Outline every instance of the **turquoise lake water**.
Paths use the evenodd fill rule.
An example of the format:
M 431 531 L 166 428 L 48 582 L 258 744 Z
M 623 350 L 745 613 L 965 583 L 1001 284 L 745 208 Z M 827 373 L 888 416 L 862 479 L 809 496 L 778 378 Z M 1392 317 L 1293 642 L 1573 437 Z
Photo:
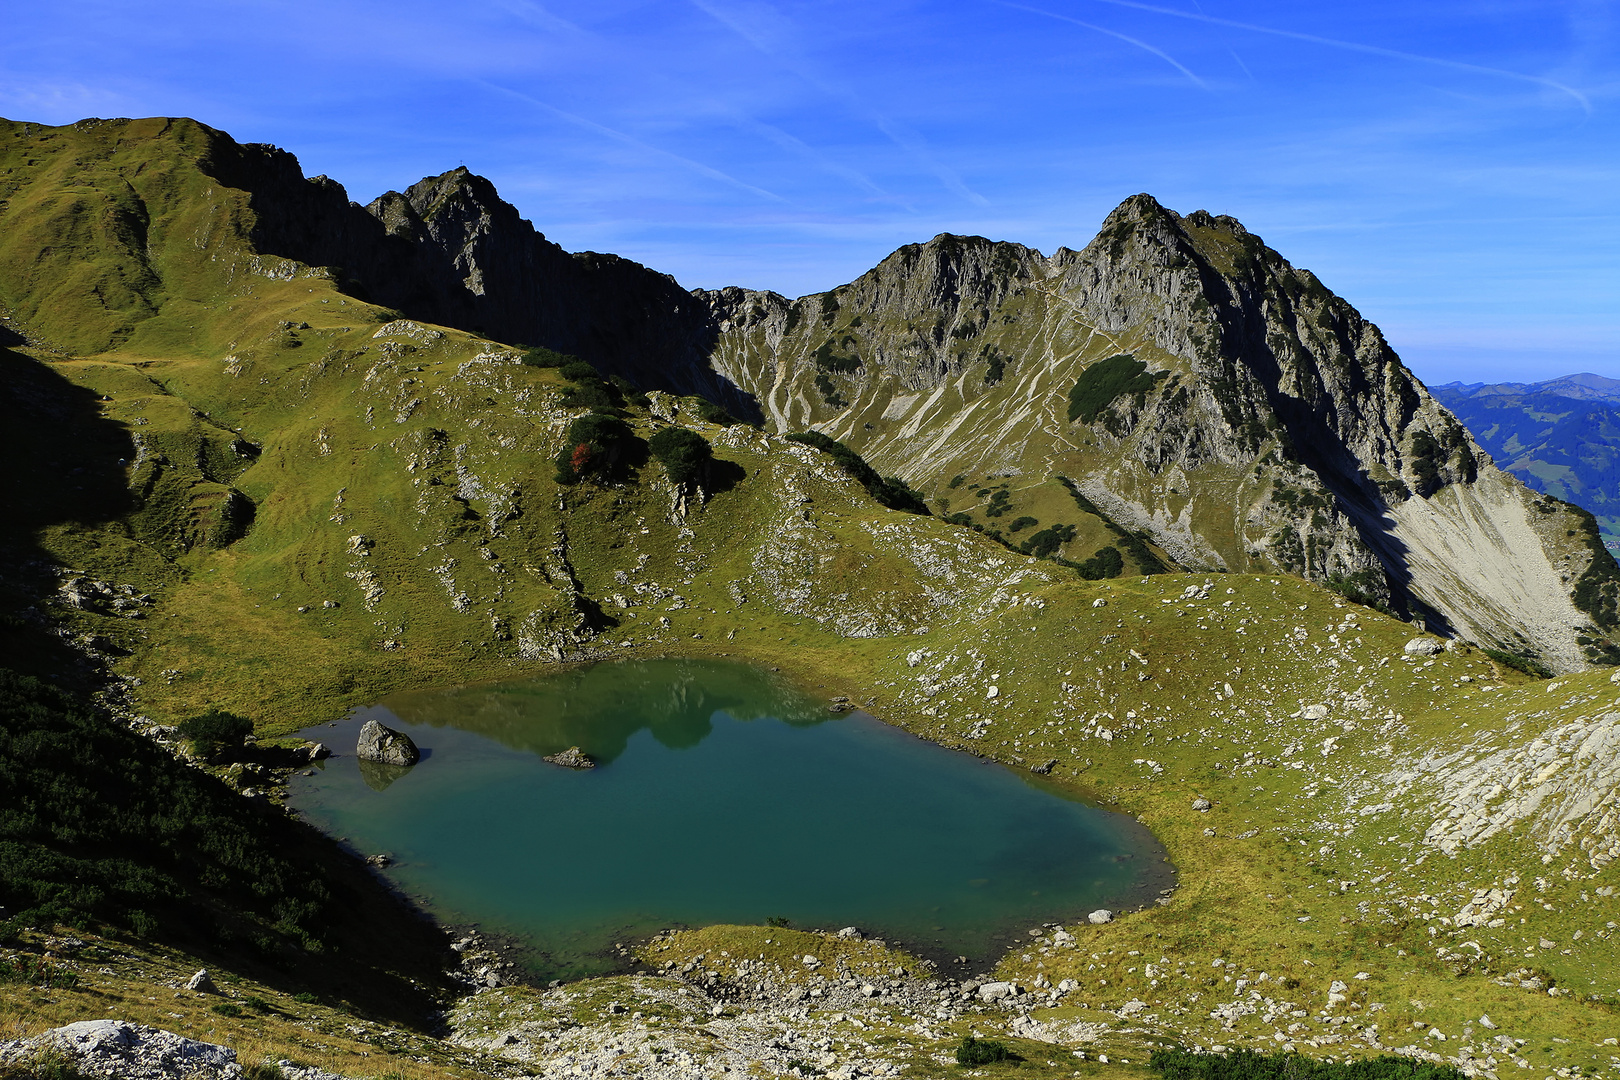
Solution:
M 313 776 L 293 776 L 288 799 L 306 818 L 362 854 L 390 854 L 389 879 L 439 919 L 521 939 L 536 974 L 551 977 L 613 970 L 607 947 L 667 927 L 789 919 L 794 927 L 832 929 L 852 925 L 935 959 L 991 960 L 1032 926 L 1144 901 L 1171 880 L 1160 847 L 1139 822 L 1077 802 L 1049 782 L 931 744 L 860 713 L 835 715 L 764 670 L 736 663 L 661 660 L 613 663 L 538 679 L 397 694 L 340 722 L 303 732 L 337 751 Z M 358 727 L 371 717 L 412 736 L 424 756 L 410 769 L 362 763 L 353 756 Z M 540 759 L 577 744 L 601 764 L 593 770 L 569 770 Z

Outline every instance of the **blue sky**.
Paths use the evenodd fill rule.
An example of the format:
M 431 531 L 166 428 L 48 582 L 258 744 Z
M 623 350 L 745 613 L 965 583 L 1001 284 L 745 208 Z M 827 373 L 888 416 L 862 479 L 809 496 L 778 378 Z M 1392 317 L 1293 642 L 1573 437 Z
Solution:
M 1083 246 L 1119 200 L 1145 190 L 1173 209 L 1230 213 L 1371 317 L 1425 381 L 1530 380 L 1580 370 L 1620 376 L 1620 2 L 1282 3 L 1269 0 L 1113 0 L 778 2 L 747 0 L 498 0 L 449 4 L 331 0 L 323 3 L 169 2 L 11 4 L 0 49 L 0 116 L 59 124 L 86 116 L 184 115 L 297 153 L 307 174 L 328 173 L 362 201 L 463 163 L 489 178 L 541 231 L 568 248 L 620 252 L 698 288 L 737 284 L 801 295 L 851 280 L 897 246 L 949 231 L 1016 241 L 1044 250 Z

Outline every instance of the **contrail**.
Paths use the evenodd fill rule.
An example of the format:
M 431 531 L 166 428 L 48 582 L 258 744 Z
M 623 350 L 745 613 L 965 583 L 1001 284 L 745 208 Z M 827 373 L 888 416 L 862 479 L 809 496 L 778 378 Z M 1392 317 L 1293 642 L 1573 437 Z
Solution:
M 474 80 L 476 84 L 493 91 L 511 96 L 544 110 L 570 123 L 650 154 L 670 159 L 707 177 L 773 201 L 787 203 L 787 199 L 770 191 L 751 185 L 705 164 L 646 143 L 622 132 L 584 117 L 568 112 L 527 94 L 481 80 Z
M 1444 67 L 1456 70 L 1526 82 L 1553 89 L 1571 96 L 1589 116 L 1594 111 L 1587 96 L 1574 88 L 1547 78 L 1501 69 L 1310 34 L 1247 23 L 1130 0 L 1095 0 L 1095 2 L 1258 33 L 1287 38 L 1335 48 Z
M 856 113 L 864 116 L 897 146 L 908 153 L 929 172 L 933 173 L 948 190 L 966 200 L 981 206 L 989 206 L 989 201 L 969 188 L 957 173 L 935 159 L 922 137 L 905 130 L 870 108 L 850 89 L 827 82 L 803 64 L 782 52 L 712 0 L 689 0 L 693 5 L 738 35 L 760 52 L 830 97 L 841 99 Z M 755 5 L 780 17 L 776 10 L 765 4 Z
M 1088 23 L 1072 17 L 1003 0 L 993 0 L 997 5 L 1035 14 L 1070 23 L 1127 42 L 1160 58 L 1183 74 L 1199 87 L 1207 91 L 1211 88 L 1194 73 L 1165 52 L 1152 45 L 1140 40 L 1107 28 Z

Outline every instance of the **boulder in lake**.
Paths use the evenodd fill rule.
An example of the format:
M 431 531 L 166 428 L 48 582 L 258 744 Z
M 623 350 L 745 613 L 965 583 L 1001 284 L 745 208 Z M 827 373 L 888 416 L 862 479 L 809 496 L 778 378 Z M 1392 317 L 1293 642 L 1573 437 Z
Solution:
M 590 769 L 595 768 L 597 763 L 577 746 L 573 746 L 557 754 L 543 756 L 544 761 L 561 766 L 574 769 Z
M 378 762 L 391 765 L 408 766 L 416 764 L 420 759 L 420 753 L 412 740 L 405 734 L 389 728 L 374 720 L 367 720 L 360 730 L 356 753 L 361 760 Z

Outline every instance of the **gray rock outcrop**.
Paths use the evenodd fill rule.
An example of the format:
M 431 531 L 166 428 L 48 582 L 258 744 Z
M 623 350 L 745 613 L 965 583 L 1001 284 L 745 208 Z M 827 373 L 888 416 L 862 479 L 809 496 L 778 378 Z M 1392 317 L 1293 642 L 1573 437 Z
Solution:
M 360 759 L 389 765 L 408 766 L 416 764 L 420 759 L 420 752 L 408 735 L 389 728 L 373 719 L 365 722 L 360 730 L 356 751 Z
M 562 752 L 551 755 L 543 755 L 543 760 L 564 767 L 574 769 L 594 769 L 597 763 L 577 746 L 573 746 Z
M 69 1024 L 23 1040 L 0 1043 L 0 1064 L 11 1066 L 23 1065 L 47 1055 L 59 1055 L 84 1075 L 99 1077 L 115 1077 L 119 1080 L 238 1080 L 243 1074 L 233 1049 L 189 1039 L 160 1029 L 113 1019 L 102 1019 Z
M 199 970 L 185 983 L 185 989 L 198 993 L 218 993 L 217 988 L 206 970 Z

